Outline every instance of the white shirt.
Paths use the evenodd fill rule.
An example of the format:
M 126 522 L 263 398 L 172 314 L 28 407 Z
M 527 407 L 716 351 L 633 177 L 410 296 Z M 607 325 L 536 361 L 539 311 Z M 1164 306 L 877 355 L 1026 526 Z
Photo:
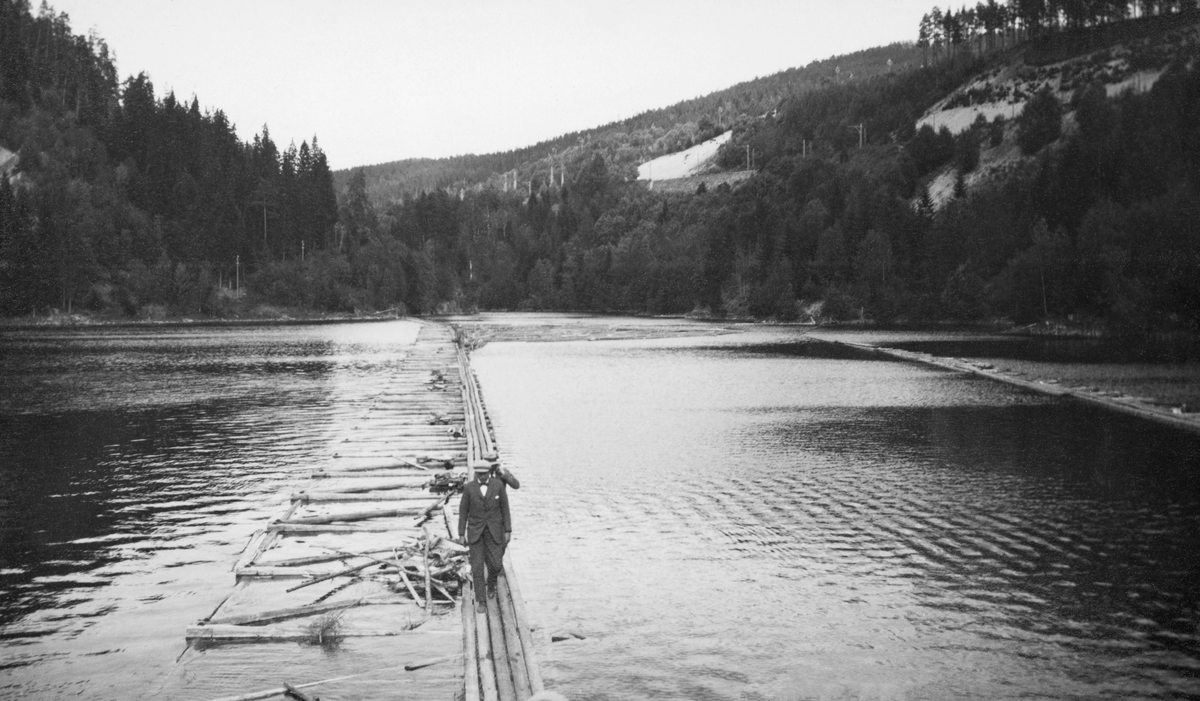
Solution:
M 480 483 L 480 488 L 481 494 L 485 497 L 487 496 L 489 483 Z

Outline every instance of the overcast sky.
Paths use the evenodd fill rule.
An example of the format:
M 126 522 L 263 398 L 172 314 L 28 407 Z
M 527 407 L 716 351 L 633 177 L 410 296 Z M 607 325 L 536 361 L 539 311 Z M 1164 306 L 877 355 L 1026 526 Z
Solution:
M 280 147 L 316 136 L 335 169 L 415 157 L 440 157 L 520 148 L 571 131 L 586 129 L 830 56 L 915 38 L 919 19 L 937 0 L 696 0 L 691 2 L 588 0 L 467 2 L 355 0 L 51 0 L 52 7 L 69 15 L 75 34 L 95 29 L 115 53 L 120 78 L 145 70 L 161 99 L 170 89 L 183 101 L 197 95 L 203 110 L 222 109 L 247 141 L 266 124 Z

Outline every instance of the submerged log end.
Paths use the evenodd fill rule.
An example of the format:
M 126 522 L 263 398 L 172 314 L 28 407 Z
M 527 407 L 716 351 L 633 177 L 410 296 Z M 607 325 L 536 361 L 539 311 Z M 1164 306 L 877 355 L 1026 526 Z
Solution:
M 284 681 L 285 696 L 291 697 L 300 701 L 320 701 L 315 697 L 309 696 L 292 685 Z

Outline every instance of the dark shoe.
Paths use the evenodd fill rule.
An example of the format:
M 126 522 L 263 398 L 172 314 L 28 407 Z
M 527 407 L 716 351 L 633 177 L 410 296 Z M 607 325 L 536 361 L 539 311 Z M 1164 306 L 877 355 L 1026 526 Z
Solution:
M 484 602 L 478 601 L 475 606 L 476 613 L 481 614 L 486 614 L 486 606 Z

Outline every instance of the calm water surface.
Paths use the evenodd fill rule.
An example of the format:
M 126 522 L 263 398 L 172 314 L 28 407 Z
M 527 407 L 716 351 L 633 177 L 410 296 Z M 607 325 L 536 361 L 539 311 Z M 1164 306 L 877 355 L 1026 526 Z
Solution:
M 542 646 L 546 681 L 575 699 L 1196 698 L 1199 667 L 1200 444 L 1195 438 L 971 378 L 911 365 L 845 357 L 804 341 L 799 330 L 759 328 L 734 336 L 633 342 L 493 343 L 473 355 L 502 449 L 523 478 L 514 495 L 514 555 L 531 617 L 544 641 L 551 632 L 574 631 L 585 638 Z M 415 325 L 399 323 L 327 326 L 0 332 L 0 698 L 211 698 L 280 685 L 281 680 L 356 673 L 395 664 L 378 641 L 352 641 L 336 654 L 294 644 L 225 647 L 181 656 L 185 626 L 213 610 L 232 587 L 230 567 L 253 530 L 283 511 L 283 499 L 396 368 Z M 421 697 L 408 674 L 366 676 L 326 698 Z
M 284 511 L 284 496 L 328 450 L 332 434 L 361 413 L 362 399 L 373 394 L 401 360 L 399 349 L 416 335 L 415 323 L 270 327 L 0 331 L 0 698 L 58 699 L 211 698 L 279 686 L 283 679 L 310 679 L 318 669 L 332 677 L 382 666 L 377 643 L 348 644 L 337 656 L 296 644 L 223 647 L 183 656 L 185 627 L 210 614 L 233 588 L 232 565 L 253 531 Z
M 731 337 L 638 342 L 490 344 L 472 357 L 502 447 L 521 470 L 524 488 L 513 496 L 517 516 L 514 555 L 531 615 L 545 633 L 576 632 L 585 638 L 547 645 L 541 661 L 548 684 L 575 698 L 808 699 L 1188 698 L 1200 695 L 1200 559 L 1200 439 L 1017 390 L 998 383 L 903 363 L 843 358 L 802 340 L 798 331 L 767 329 Z

